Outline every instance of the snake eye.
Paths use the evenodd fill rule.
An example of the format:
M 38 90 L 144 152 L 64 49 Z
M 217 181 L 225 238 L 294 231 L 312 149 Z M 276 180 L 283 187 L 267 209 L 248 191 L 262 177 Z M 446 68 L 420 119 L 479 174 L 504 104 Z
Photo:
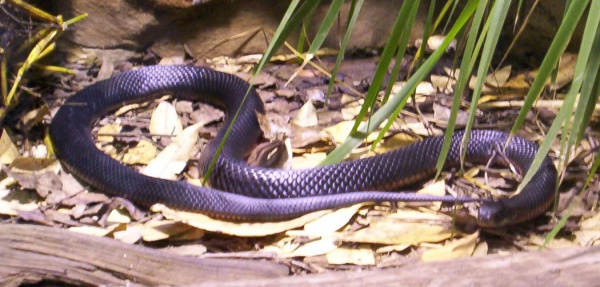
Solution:
M 505 212 L 505 208 L 501 201 L 493 201 L 485 201 L 481 203 L 478 214 L 478 225 L 482 227 L 495 227 L 503 225 L 507 220 Z

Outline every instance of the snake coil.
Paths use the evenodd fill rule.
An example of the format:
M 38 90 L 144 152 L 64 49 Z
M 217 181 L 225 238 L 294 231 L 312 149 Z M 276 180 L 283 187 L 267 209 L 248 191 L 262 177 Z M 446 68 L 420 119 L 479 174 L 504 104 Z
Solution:
M 318 210 L 336 208 L 362 202 L 427 201 L 437 200 L 455 202 L 475 201 L 477 199 L 427 196 L 399 192 L 386 192 L 381 190 L 393 190 L 431 177 L 435 172 L 435 166 L 443 141 L 443 137 L 431 137 L 401 149 L 369 158 L 303 170 L 286 170 L 250 167 L 243 161 L 249 150 L 261 135 L 256 113 L 264 113 L 263 103 L 253 88 L 244 103 L 243 99 L 249 84 L 234 76 L 205 68 L 185 66 L 151 66 L 119 74 L 107 80 L 98 82 L 84 89 L 68 99 L 55 115 L 50 127 L 50 134 L 56 154 L 66 168 L 92 187 L 111 195 L 126 198 L 139 205 L 147 207 L 159 202 L 176 209 L 201 212 L 215 217 L 259 221 L 287 219 Z M 97 149 L 91 136 L 91 125 L 99 117 L 125 104 L 150 100 L 169 93 L 179 98 L 203 101 L 223 107 L 228 115 L 235 113 L 243 104 L 209 180 L 212 188 L 200 187 L 178 181 L 172 181 L 145 176 L 123 165 Z M 482 201 L 478 216 L 478 225 L 492 227 L 527 221 L 543 212 L 553 203 L 556 178 L 556 170 L 550 158 L 546 157 L 532 179 L 520 193 L 510 198 Z M 515 137 L 505 146 L 508 137 L 506 133 L 487 130 L 476 130 L 471 133 L 465 160 L 483 165 L 491 158 L 500 163 L 506 160 L 522 173 L 527 172 L 538 149 L 537 145 L 520 137 Z M 200 158 L 200 170 L 206 170 L 225 132 L 222 127 L 214 139 L 207 144 Z M 454 134 L 445 167 L 459 166 L 460 144 L 464 133 L 459 131 Z M 232 117 L 227 116 L 224 126 L 229 126 Z M 497 151 L 503 151 L 503 156 L 492 156 Z

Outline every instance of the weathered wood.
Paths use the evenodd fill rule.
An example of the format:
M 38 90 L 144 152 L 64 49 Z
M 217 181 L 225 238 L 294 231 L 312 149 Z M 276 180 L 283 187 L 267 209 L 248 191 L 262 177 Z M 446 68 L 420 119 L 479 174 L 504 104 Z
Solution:
M 287 267 L 271 262 L 261 262 L 254 260 L 212 259 L 197 259 L 139 246 L 131 245 L 107 238 L 101 238 L 80 234 L 57 228 L 16 224 L 0 224 L 0 286 L 17 286 L 21 283 L 37 282 L 43 279 L 70 283 L 78 285 L 138 286 L 153 285 L 177 285 L 188 284 L 210 280 L 226 281 L 254 278 L 266 278 L 287 275 L 289 271 Z
M 374 270 L 363 272 L 334 272 L 321 274 L 228 282 L 200 282 L 192 286 L 219 286 L 223 287 L 246 286 L 278 287 L 283 286 L 342 286 L 346 287 L 385 286 L 551 286 L 600 286 L 600 246 L 587 248 L 570 249 L 536 252 L 526 252 L 503 256 L 499 255 L 494 255 L 425 263 L 412 264 L 392 269 Z
M 302 276 L 284 276 L 288 271 L 287 267 L 270 262 L 249 260 L 194 259 L 138 246 L 133 246 L 106 238 L 99 238 L 78 234 L 60 229 L 28 225 L 0 225 L 0 286 L 15 286 L 22 282 L 35 282 L 45 278 L 78 284 L 118 286 L 173 285 L 208 286 L 355 286 L 359 287 L 370 286 L 597 286 L 600 281 L 600 246 L 586 248 L 520 253 L 505 256 L 497 255 L 458 259 L 446 261 L 412 264 L 400 267 L 380 270 L 335 272 Z

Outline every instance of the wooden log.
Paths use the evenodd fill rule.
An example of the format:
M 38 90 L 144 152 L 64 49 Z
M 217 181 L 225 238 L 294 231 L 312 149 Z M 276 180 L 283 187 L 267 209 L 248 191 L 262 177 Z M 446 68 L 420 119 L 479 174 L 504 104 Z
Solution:
M 223 287 L 246 286 L 276 287 L 285 286 L 342 286 L 346 287 L 385 286 L 494 286 L 498 287 L 507 286 L 550 286 L 554 287 L 567 286 L 600 286 L 600 245 L 595 247 L 519 253 L 508 255 L 493 255 L 458 259 L 435 262 L 417 263 L 395 268 L 354 272 L 349 271 L 265 279 L 260 279 L 229 282 L 199 282 L 191 286 L 219 286 Z
M 95 237 L 57 228 L 18 224 L 0 224 L 0 286 L 18 286 L 23 283 L 33 283 L 43 280 L 52 280 L 79 285 L 136 286 L 159 285 L 180 285 L 201 282 L 206 280 L 223 282 L 229 280 L 238 280 L 254 278 L 280 277 L 289 274 L 289 267 L 272 262 L 252 260 L 214 259 L 202 259 L 182 256 L 164 251 L 159 251 L 141 246 L 126 244 L 112 239 Z
M 371 286 L 597 286 L 600 281 L 600 246 L 583 248 L 484 256 L 435 262 L 418 263 L 387 269 L 335 272 L 297 276 L 285 276 L 289 268 L 272 262 L 252 260 L 199 259 L 186 257 L 139 246 L 125 244 L 112 239 L 87 236 L 55 228 L 27 225 L 0 225 L 0 286 L 16 286 L 20 283 L 28 283 L 46 279 L 75 284 L 119 286 L 123 285 L 136 286 L 161 285 L 214 286 L 354 286 L 358 287 Z

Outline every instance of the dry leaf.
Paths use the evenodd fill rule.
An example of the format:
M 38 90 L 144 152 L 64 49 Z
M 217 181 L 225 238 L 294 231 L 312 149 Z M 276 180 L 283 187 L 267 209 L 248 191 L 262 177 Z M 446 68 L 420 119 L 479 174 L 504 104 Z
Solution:
M 198 139 L 198 131 L 202 126 L 202 122 L 188 127 L 184 130 L 161 152 L 144 169 L 141 173 L 146 175 L 160 178 L 173 180 L 177 178 L 177 176 L 185 167 L 190 157 L 194 147 Z
M 346 264 L 350 264 L 363 266 L 368 265 L 375 265 L 375 255 L 372 249 L 363 247 L 357 248 L 338 248 L 326 254 L 327 262 L 330 264 L 337 265 Z
M 441 196 L 445 195 L 445 182 L 444 180 L 440 180 L 436 182 L 428 185 L 421 189 L 421 190 L 417 191 L 418 194 L 431 195 Z M 431 204 L 436 208 L 434 209 L 439 210 L 441 207 L 442 202 L 436 201 L 435 202 L 431 202 Z
M 39 205 L 34 199 L 31 195 L 31 193 L 25 192 L 11 191 L 7 189 L 0 189 L 0 214 L 11 216 L 18 216 L 20 212 L 38 210 Z
M 16 147 L 13 143 L 6 130 L 2 129 L 2 135 L 0 138 L 0 164 L 4 164 L 6 165 L 11 164 L 13 160 L 17 158 L 19 155 L 18 149 Z
M 104 135 L 102 134 L 117 134 L 121 131 L 121 127 L 122 128 L 120 124 L 117 119 L 117 122 L 112 124 L 108 124 L 103 126 L 99 128 L 98 133 L 99 134 L 98 138 L 98 142 L 101 142 L 110 143 L 114 141 L 114 136 L 110 136 Z
M 580 225 L 581 229 L 574 232 L 575 237 L 575 241 L 582 246 L 590 246 L 595 245 L 599 242 L 600 238 L 600 213 L 597 214 L 590 218 L 581 221 Z
M 354 121 L 344 121 L 335 125 L 325 128 L 323 131 L 327 132 L 333 138 L 336 143 L 342 143 L 346 139 L 354 125 Z M 378 133 L 370 133 L 366 140 L 368 142 L 372 142 L 378 137 Z
M 346 105 L 342 108 L 341 113 L 343 120 L 348 121 L 354 119 L 359 113 L 362 108 L 362 105 L 360 101 L 355 101 L 357 102 L 352 102 Z
M 421 256 L 421 260 L 425 262 L 443 260 L 455 258 L 471 256 L 477 244 L 479 237 L 479 231 L 472 234 L 464 237 L 460 239 L 455 239 L 450 242 L 446 244 L 442 247 L 437 249 L 426 250 Z
M 473 90 L 475 89 L 477 82 L 477 78 L 474 74 L 473 76 L 471 76 L 469 83 L 469 88 Z M 483 85 L 480 91 L 484 94 L 488 94 L 494 91 L 493 89 L 488 86 L 484 84 Z
M 317 166 L 322 160 L 326 158 L 327 154 L 323 152 L 319 152 L 321 153 L 304 153 L 302 156 L 298 157 L 293 157 L 291 161 L 291 167 L 294 169 L 298 169 L 313 168 Z
M 549 85 L 551 90 L 559 90 L 567 84 L 572 81 L 574 75 L 574 71 L 578 56 L 577 54 L 569 53 L 563 53 L 561 56 L 555 83 L 551 83 L 553 79 L 549 78 L 546 82 L 546 85 Z
M 151 134 L 164 135 L 177 135 L 183 130 L 181 122 L 174 106 L 167 102 L 162 101 L 153 112 L 150 121 L 149 130 Z
M 280 233 L 284 231 L 300 227 L 330 212 L 329 210 L 322 210 L 307 214 L 297 218 L 286 221 L 249 223 L 247 222 L 232 222 L 223 220 L 215 219 L 200 213 L 178 211 L 170 209 L 160 204 L 156 204 L 152 206 L 152 211 L 157 212 L 162 212 L 165 218 L 184 223 L 204 230 L 238 236 L 245 237 L 254 237 L 263 236 Z
M 317 112 L 311 100 L 309 100 L 301 107 L 296 116 L 292 121 L 292 123 L 298 126 L 303 127 L 310 127 L 317 126 L 318 124 Z
M 185 238 L 185 240 L 197 240 L 203 237 L 204 231 L 179 222 L 175 222 L 170 220 L 162 220 L 160 221 L 153 221 L 146 223 L 144 228 L 141 234 L 144 241 L 149 242 L 162 240 L 167 239 L 174 239 L 181 240 Z
M 113 209 L 109 214 L 107 218 L 106 222 L 111 223 L 130 223 L 131 219 L 128 214 L 124 211 L 120 209 Z
M 25 130 L 29 130 L 32 127 L 42 122 L 45 116 L 49 114 L 49 109 L 47 105 L 42 105 L 40 108 L 32 110 L 28 112 L 23 116 L 21 118 L 21 122 L 23 125 Z
M 24 158 L 18 158 L 12 161 L 9 167 L 11 172 L 26 174 L 40 174 L 46 172 L 50 172 L 57 173 L 61 168 L 60 162 L 55 159 L 50 159 L 28 158 L 22 157 Z
M 338 234 L 337 239 L 342 241 L 381 244 L 416 244 L 424 242 L 438 242 L 450 238 L 453 233 L 450 227 L 428 223 L 403 222 L 398 220 L 393 220 L 384 218 L 372 221 L 370 226 L 350 234 Z
M 286 233 L 287 235 L 302 236 L 306 236 L 310 238 L 326 236 L 334 233 L 346 225 L 362 206 L 367 205 L 364 203 L 360 203 L 349 207 L 341 208 L 323 216 L 313 221 L 308 223 L 304 226 L 304 230 L 300 231 L 293 230 Z
M 415 92 L 418 95 L 432 95 L 436 93 L 436 89 L 433 87 L 432 83 L 423 81 L 418 84 L 416 89 Z
M 562 238 L 555 238 L 545 244 L 545 237 L 533 234 L 528 239 L 529 243 L 533 245 L 533 246 L 529 248 L 533 251 L 539 250 L 542 245 L 546 249 L 556 250 L 557 249 L 576 248 L 580 246 L 578 243 L 570 239 Z
M 383 140 L 383 142 L 375 148 L 374 153 L 384 153 L 404 147 L 413 143 L 418 139 L 406 133 L 398 133 Z
M 156 157 L 157 152 L 157 148 L 149 141 L 145 139 L 141 139 L 135 147 L 128 149 L 126 154 L 123 157 L 123 163 L 128 165 L 143 164 L 147 165 L 150 161 Z
M 452 93 L 454 90 L 454 85 L 456 84 L 456 80 L 451 78 L 447 76 L 433 75 L 430 76 L 431 80 L 431 84 L 434 90 L 439 91 L 441 91 L 445 93 Z
M 120 224 L 112 224 L 112 225 L 105 227 L 105 228 L 93 226 L 81 226 L 68 228 L 68 230 L 79 233 L 99 237 L 103 237 L 113 232 L 116 228 L 120 226 Z
M 188 245 L 176 246 L 170 246 L 166 248 L 163 248 L 162 250 L 173 253 L 186 256 L 201 256 L 205 254 L 206 254 L 207 250 L 206 246 L 199 244 L 186 244 Z
M 511 65 L 507 65 L 498 70 L 494 73 L 487 75 L 485 80 L 485 84 L 495 87 L 501 87 L 506 83 L 510 76 L 512 66 Z
M 144 228 L 145 227 L 141 224 L 127 224 L 125 229 L 124 230 L 120 230 L 113 232 L 113 237 L 118 240 L 129 244 L 133 244 L 137 242 L 142 238 L 141 234 Z
M 181 65 L 185 64 L 183 56 L 167 56 L 169 57 L 164 57 L 159 61 L 158 65 L 165 65 L 163 66 L 172 65 Z
M 337 248 L 337 244 L 333 238 L 326 238 L 328 237 L 314 241 L 310 242 L 299 247 L 290 253 L 279 253 L 279 257 L 280 256 L 284 258 L 301 257 L 309 257 L 321 255 L 326 254 Z
M 426 48 L 425 46 L 425 51 L 429 53 L 433 52 L 434 50 L 438 49 L 445 40 L 445 36 L 441 35 L 433 35 L 428 38 Z M 456 43 L 457 43 L 455 39 L 453 39 L 450 43 L 446 49 L 446 51 L 451 51 L 456 49 Z M 415 47 L 420 47 L 422 44 L 423 39 L 419 39 L 415 40 Z

